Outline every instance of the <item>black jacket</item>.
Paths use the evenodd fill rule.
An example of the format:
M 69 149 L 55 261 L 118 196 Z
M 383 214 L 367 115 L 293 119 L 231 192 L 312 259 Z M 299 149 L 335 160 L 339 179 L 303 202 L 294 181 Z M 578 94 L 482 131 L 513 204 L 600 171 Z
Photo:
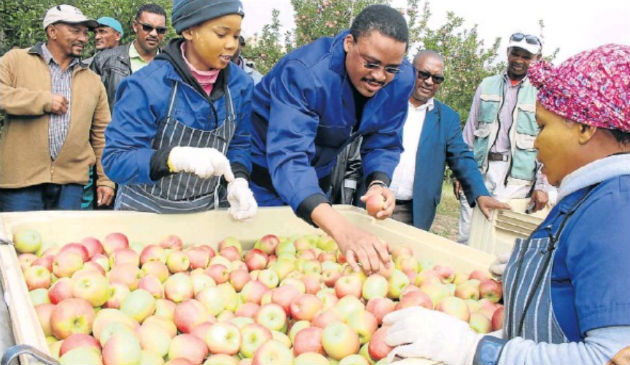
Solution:
M 101 51 L 95 55 L 89 67 L 100 76 L 102 81 L 106 89 L 111 112 L 114 106 L 116 89 L 123 78 L 132 74 L 129 52 L 130 44 L 125 44 L 114 48 Z

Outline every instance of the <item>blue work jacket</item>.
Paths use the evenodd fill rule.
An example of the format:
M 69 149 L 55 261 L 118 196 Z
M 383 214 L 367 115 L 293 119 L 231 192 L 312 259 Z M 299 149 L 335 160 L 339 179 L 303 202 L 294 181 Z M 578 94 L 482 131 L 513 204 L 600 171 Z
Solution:
M 174 116 L 178 121 L 190 127 L 206 131 L 215 129 L 226 120 L 225 94 L 213 101 L 216 114 L 215 118 L 207 95 L 203 95 L 190 84 L 186 83 L 171 63 L 164 59 L 155 59 L 141 70 L 122 80 L 117 90 L 112 119 L 105 133 L 106 143 L 103 153 L 102 161 L 105 172 L 110 179 L 119 184 L 151 184 L 156 182 L 150 179 L 150 161 L 156 151 L 151 147 L 160 123 L 166 116 L 169 105 L 169 100 L 175 83 L 179 82 L 179 87 L 173 108 Z M 253 87 L 253 81 L 243 70 L 233 63 L 229 63 L 229 71 L 228 86 L 230 90 L 236 115 L 236 130 L 228 149 L 227 156 L 232 164 L 238 163 L 249 170 L 251 165 L 249 157 L 250 136 L 249 127 L 251 112 L 251 98 Z
M 402 148 L 402 126 L 407 116 L 407 101 L 414 87 L 415 73 L 410 63 L 404 59 L 400 71 L 392 80 L 365 103 L 360 122 L 356 118 L 352 84 L 346 71 L 345 64 L 346 54 L 342 43 L 349 31 L 345 31 L 334 37 L 321 38 L 286 55 L 254 88 L 252 112 L 252 163 L 267 170 L 275 191 L 253 189 L 259 204 L 266 205 L 270 202 L 289 204 L 295 211 L 307 198 L 312 203 L 305 216 L 319 203 L 327 200 L 326 195 L 317 181 L 329 175 L 336 161 L 336 156 L 350 139 L 356 124 L 356 135 L 363 135 L 362 152 L 364 175 L 380 174 L 389 181 L 398 162 Z M 256 179 L 253 172 L 252 180 L 256 185 Z

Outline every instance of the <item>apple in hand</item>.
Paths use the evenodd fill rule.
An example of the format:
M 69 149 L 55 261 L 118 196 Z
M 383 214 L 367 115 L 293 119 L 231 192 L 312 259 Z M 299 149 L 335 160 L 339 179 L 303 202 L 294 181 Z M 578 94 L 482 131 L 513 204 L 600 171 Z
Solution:
M 370 195 L 366 200 L 366 209 L 368 214 L 376 218 L 377 213 L 383 210 L 385 206 L 385 199 L 383 195 L 379 193 L 375 193 Z

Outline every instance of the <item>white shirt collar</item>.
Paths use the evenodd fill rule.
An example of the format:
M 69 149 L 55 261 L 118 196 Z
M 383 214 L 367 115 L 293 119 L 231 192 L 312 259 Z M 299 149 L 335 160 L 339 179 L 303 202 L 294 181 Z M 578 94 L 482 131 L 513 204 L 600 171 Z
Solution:
M 417 111 L 427 110 L 430 111 L 434 108 L 434 98 L 432 97 L 425 103 L 418 106 L 417 107 L 410 103 L 409 101 L 410 107 L 411 107 L 415 109 Z

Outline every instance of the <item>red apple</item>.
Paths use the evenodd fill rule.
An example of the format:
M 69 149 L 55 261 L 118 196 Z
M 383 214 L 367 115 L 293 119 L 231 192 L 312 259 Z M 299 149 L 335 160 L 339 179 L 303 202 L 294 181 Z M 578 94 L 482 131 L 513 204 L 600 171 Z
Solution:
M 497 303 L 501 298 L 503 293 L 502 288 L 501 282 L 491 279 L 485 279 L 487 280 L 482 280 L 479 286 L 479 293 L 481 298 L 486 298 L 495 303 Z
M 92 324 L 94 320 L 95 314 L 94 310 L 88 301 L 78 298 L 68 298 L 59 303 L 53 311 L 50 320 L 52 334 L 59 339 L 64 339 L 68 337 L 72 334 L 78 333 L 89 334 L 92 330 Z
M 334 286 L 337 297 L 341 298 L 349 295 L 357 298 L 361 298 L 362 292 L 362 283 L 360 277 L 356 274 L 349 274 L 343 276 L 337 280 Z
M 221 264 L 213 264 L 206 269 L 206 273 L 214 280 L 216 284 L 226 283 L 229 279 L 229 272 L 226 266 Z
M 260 308 L 259 304 L 246 302 L 241 304 L 240 304 L 234 314 L 238 317 L 242 317 L 255 318 L 255 317 L 258 312 Z
M 102 244 L 101 243 L 97 238 L 93 237 L 86 237 L 82 239 L 80 243 L 85 247 L 88 252 L 88 257 L 91 258 L 96 254 L 100 254 L 104 253 L 104 249 Z
M 183 247 L 183 242 L 181 238 L 179 236 L 175 235 L 170 235 L 165 238 L 159 243 L 159 246 L 166 249 L 171 249 L 177 251 L 181 250 Z
M 102 245 L 106 254 L 109 255 L 117 249 L 122 248 L 129 248 L 129 242 L 127 236 L 118 232 L 114 232 L 116 233 L 111 233 L 106 236 L 102 243 Z
M 196 299 L 190 299 L 176 305 L 174 316 L 174 321 L 179 331 L 186 333 L 190 333 L 193 328 L 203 322 L 208 318 L 209 314 L 204 305 Z
M 67 278 L 62 278 L 58 279 L 56 283 L 51 286 L 48 292 L 48 296 L 51 303 L 56 304 L 68 298 L 72 298 L 72 279 L 65 277 Z
M 89 335 L 80 333 L 76 333 L 71 335 L 64 340 L 60 348 L 59 356 L 63 356 L 67 352 L 75 348 L 82 347 L 93 347 L 100 352 L 101 347 L 97 339 Z
M 392 349 L 392 347 L 388 346 L 385 340 L 387 333 L 388 327 L 384 326 L 375 331 L 369 342 L 368 348 L 368 352 L 370 356 L 373 360 L 380 360 L 386 357 Z
M 254 247 L 261 250 L 266 254 L 270 254 L 274 253 L 276 248 L 279 243 L 279 239 L 276 235 L 272 234 L 267 234 L 262 237 L 255 243 Z
M 322 343 L 322 339 L 323 329 L 318 327 L 308 327 L 298 331 L 293 342 L 293 352 L 296 356 L 306 352 L 314 352 L 322 354 L 326 354 L 325 353 Z
M 380 325 L 381 325 L 383 317 L 394 310 L 396 305 L 391 299 L 387 298 L 376 297 L 369 300 L 366 306 L 366 310 L 374 315 Z
M 237 247 L 233 246 L 227 246 L 222 248 L 219 252 L 220 255 L 226 258 L 230 261 L 233 261 L 240 260 L 240 253 Z
M 500 305 L 495 311 L 492 316 L 491 321 L 492 331 L 494 331 L 499 330 L 503 328 L 504 312 L 504 306 Z
M 240 292 L 243 288 L 251 279 L 249 272 L 246 270 L 241 269 L 237 270 L 230 271 L 229 278 L 230 283 L 234 288 L 235 290 Z
M 385 198 L 380 194 L 372 194 L 367 198 L 366 203 L 366 209 L 368 214 L 375 217 L 378 212 L 383 210 L 385 206 Z
M 283 285 L 275 288 L 271 291 L 271 301 L 276 304 L 280 305 L 285 311 L 288 315 L 290 311 L 290 306 L 294 299 L 298 297 L 300 294 L 299 290 L 292 285 Z
M 186 250 L 184 252 L 187 256 L 189 260 L 191 269 L 203 268 L 205 269 L 207 267 L 211 257 L 208 250 L 198 246 L 199 247 L 193 247 Z
M 335 322 L 344 322 L 342 317 L 334 308 L 330 308 L 322 311 L 316 314 L 311 323 L 313 327 L 314 326 L 321 328 L 325 328 L 329 324 Z
M 246 253 L 244 260 L 249 270 L 261 270 L 266 268 L 268 262 L 268 258 L 266 253 L 259 249 L 254 248 Z

